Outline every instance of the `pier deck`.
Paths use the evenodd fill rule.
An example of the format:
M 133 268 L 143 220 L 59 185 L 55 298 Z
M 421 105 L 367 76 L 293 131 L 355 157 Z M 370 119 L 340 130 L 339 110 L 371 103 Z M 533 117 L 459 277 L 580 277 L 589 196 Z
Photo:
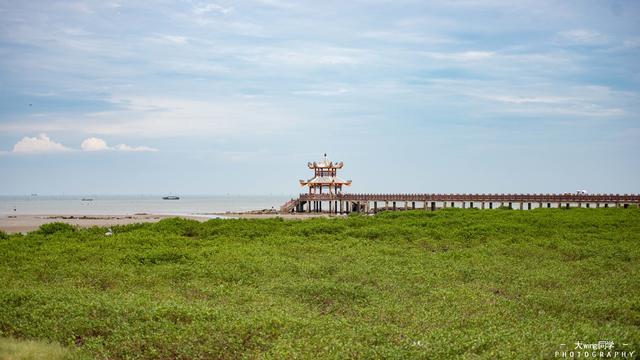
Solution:
M 346 213 L 354 212 L 373 213 L 384 210 L 399 210 L 418 209 L 433 210 L 450 207 L 492 209 L 500 206 L 520 209 L 574 207 L 627 207 L 640 204 L 640 195 L 636 194 L 350 194 L 302 194 L 296 199 L 292 199 L 281 207 L 281 212 L 313 212 Z

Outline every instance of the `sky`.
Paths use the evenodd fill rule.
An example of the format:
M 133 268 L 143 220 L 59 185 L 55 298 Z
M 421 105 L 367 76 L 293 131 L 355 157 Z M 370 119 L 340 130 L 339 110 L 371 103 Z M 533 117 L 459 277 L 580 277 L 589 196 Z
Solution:
M 175 194 L 294 195 L 303 191 L 297 180 L 312 177 L 306 162 L 320 160 L 323 154 L 345 164 L 340 176 L 354 181 L 349 192 L 442 193 L 558 193 L 584 189 L 592 193 L 640 193 L 640 1 L 575 0 L 489 0 L 407 1 L 403 0 L 303 1 L 273 0 L 233 1 L 22 1 L 0 0 L 0 195 L 49 194 Z

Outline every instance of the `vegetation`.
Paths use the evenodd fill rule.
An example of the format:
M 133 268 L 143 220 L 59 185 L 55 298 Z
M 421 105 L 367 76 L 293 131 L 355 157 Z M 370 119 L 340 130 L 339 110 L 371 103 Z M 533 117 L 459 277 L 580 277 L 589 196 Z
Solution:
M 56 360 L 77 359 L 82 358 L 80 354 L 72 352 L 58 345 L 45 342 L 35 341 L 30 340 L 20 341 L 13 339 L 0 338 L 0 359 L 9 360 Z
M 113 227 L 114 236 L 106 236 L 104 228 L 77 229 L 58 224 L 46 225 L 28 235 L 0 236 L 0 337 L 52 342 L 94 358 L 185 358 L 337 358 L 552 358 L 561 345 L 612 339 L 619 350 L 622 343 L 640 351 L 640 214 L 637 209 L 542 209 L 523 211 L 449 209 L 435 212 L 415 211 L 382 213 L 378 215 L 298 221 L 266 220 L 212 220 L 204 223 L 172 218 L 158 223 Z

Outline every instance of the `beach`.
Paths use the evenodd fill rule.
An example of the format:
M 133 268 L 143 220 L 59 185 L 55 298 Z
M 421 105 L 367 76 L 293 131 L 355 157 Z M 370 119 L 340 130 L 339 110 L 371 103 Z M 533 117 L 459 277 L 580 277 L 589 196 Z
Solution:
M 289 198 L 284 196 L 183 196 L 177 201 L 164 201 L 159 195 L 151 196 L 90 196 L 91 201 L 81 201 L 89 196 L 74 195 L 76 196 L 0 196 L 0 230 L 9 233 L 27 232 L 36 230 L 43 224 L 54 222 L 62 222 L 85 228 L 95 226 L 105 227 L 138 223 L 156 222 L 166 218 L 178 217 L 203 221 L 216 218 L 266 218 L 280 216 L 287 219 L 300 219 L 319 215 L 279 215 L 277 209 Z
M 119 225 L 125 225 L 137 223 L 154 223 L 166 218 L 177 217 L 196 220 L 201 222 L 216 218 L 225 219 L 259 219 L 280 217 L 286 220 L 298 220 L 315 217 L 328 217 L 331 215 L 325 214 L 281 214 L 274 212 L 247 211 L 249 212 L 228 212 L 204 215 L 168 214 L 144 214 L 122 215 L 98 215 L 88 214 L 80 215 L 76 214 L 40 215 L 4 215 L 0 216 L 0 230 L 9 233 L 24 233 L 37 230 L 41 225 L 54 222 L 61 222 L 84 228 L 96 226 L 101 227 L 107 227 Z

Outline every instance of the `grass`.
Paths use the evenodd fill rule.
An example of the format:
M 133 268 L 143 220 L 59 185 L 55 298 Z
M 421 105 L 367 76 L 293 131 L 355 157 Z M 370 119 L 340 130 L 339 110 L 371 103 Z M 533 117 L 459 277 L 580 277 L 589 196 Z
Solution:
M 4 337 L 54 342 L 83 355 L 98 358 L 123 359 L 348 358 L 552 358 L 564 343 L 572 349 L 575 342 L 615 341 L 616 349 L 640 350 L 640 212 L 636 209 L 538 209 L 533 211 L 450 209 L 435 212 L 415 211 L 382 213 L 374 217 L 357 216 L 341 219 L 312 219 L 303 221 L 261 220 L 212 220 L 204 223 L 172 218 L 158 223 L 113 227 L 114 236 L 105 236 L 105 228 L 78 229 L 61 224 L 47 225 L 27 235 L 1 235 L 0 243 L 0 335 Z
M 56 344 L 39 341 L 25 340 L 21 341 L 16 339 L 0 338 L 0 359 L 9 360 L 57 360 L 80 359 L 79 354 L 77 354 Z

